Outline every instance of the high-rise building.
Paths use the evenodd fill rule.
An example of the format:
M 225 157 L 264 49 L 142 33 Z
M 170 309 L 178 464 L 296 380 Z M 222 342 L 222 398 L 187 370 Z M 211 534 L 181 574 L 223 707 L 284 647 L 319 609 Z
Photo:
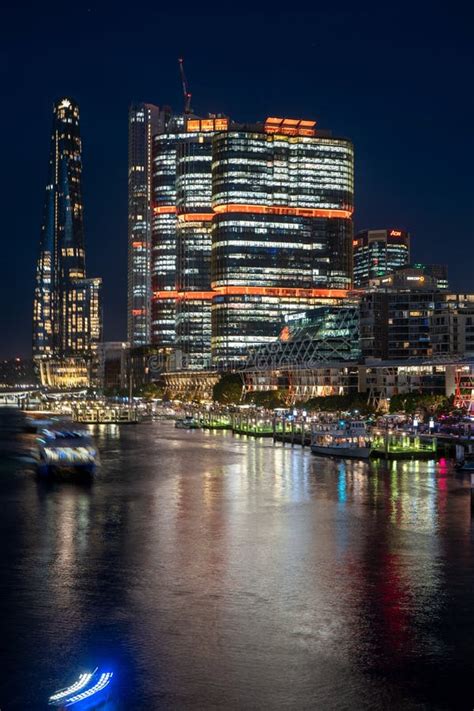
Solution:
M 371 279 L 381 277 L 410 262 L 410 236 L 408 232 L 397 229 L 383 229 L 379 230 L 367 230 L 357 233 L 353 241 L 353 276 L 354 286 L 358 288 L 368 286 Z
M 314 121 L 270 118 L 261 124 L 240 125 L 220 116 L 206 119 L 188 118 L 154 140 L 153 196 L 154 204 L 152 262 L 153 298 L 152 341 L 162 346 L 173 345 L 184 358 L 183 366 L 189 368 L 208 367 L 211 361 L 214 366 L 232 365 L 243 359 L 250 345 L 272 341 L 277 336 L 285 313 L 332 301 L 345 295 L 351 283 L 352 216 L 353 208 L 353 148 L 350 142 L 316 130 Z
M 404 268 L 377 280 L 372 280 L 371 287 L 360 298 L 360 320 L 361 346 L 364 357 L 386 360 L 400 360 L 418 358 L 430 358 L 433 354 L 433 316 L 435 312 L 442 310 L 447 294 L 437 287 L 436 279 L 425 275 L 422 271 L 411 268 Z
M 83 221 L 82 180 L 82 155 L 79 122 L 79 107 L 72 99 L 64 98 L 54 103 L 48 176 L 36 278 L 33 312 L 33 355 L 36 363 L 50 361 L 49 371 L 54 361 L 68 360 L 68 370 L 76 357 L 90 361 L 102 336 L 101 279 L 86 279 Z M 79 369 L 83 374 L 84 370 L 82 363 Z
M 353 147 L 350 141 L 317 131 L 314 121 L 270 118 L 258 126 L 232 126 L 228 132 L 217 134 L 213 141 L 212 186 L 212 205 L 214 213 L 212 232 L 212 287 L 216 293 L 213 301 L 212 356 L 214 365 L 231 365 L 241 361 L 252 344 L 270 342 L 274 339 L 284 314 L 314 305 L 321 299 L 343 295 L 351 284 L 351 261 L 353 194 Z
M 170 117 L 170 111 L 168 107 L 161 108 L 152 104 L 141 103 L 130 106 L 128 122 L 129 131 L 128 140 L 128 317 L 127 321 L 128 339 L 132 347 L 147 345 L 151 342 L 151 237 L 152 215 L 152 144 L 153 136 L 164 131 Z

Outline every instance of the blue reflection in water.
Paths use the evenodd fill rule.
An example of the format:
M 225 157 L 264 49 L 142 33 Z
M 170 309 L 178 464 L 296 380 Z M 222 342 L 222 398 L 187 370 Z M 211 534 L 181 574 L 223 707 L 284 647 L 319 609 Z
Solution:
M 338 466 L 338 488 L 337 486 L 338 494 L 338 501 L 342 504 L 346 503 L 347 497 L 346 471 L 345 462 L 340 462 Z

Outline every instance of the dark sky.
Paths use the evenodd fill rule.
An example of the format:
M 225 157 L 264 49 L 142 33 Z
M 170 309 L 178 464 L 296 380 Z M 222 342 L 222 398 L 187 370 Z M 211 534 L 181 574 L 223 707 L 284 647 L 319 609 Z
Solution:
M 474 155 L 473 11 L 466 10 L 467 3 L 382 2 L 378 3 L 286 3 L 287 10 L 279 11 L 277 3 L 231 2 L 194 2 L 190 10 L 185 2 L 98 3 L 91 0 L 85 3 L 22 3 L 0 11 L 1 142 L 0 194 L 2 198 L 1 321 L 0 357 L 31 354 L 31 305 L 48 157 L 52 102 L 61 95 L 71 95 L 80 103 L 83 145 L 85 218 L 88 275 L 104 278 L 105 338 L 111 340 L 126 338 L 127 178 L 127 108 L 131 100 L 170 104 L 178 110 L 182 105 L 177 60 L 182 54 L 193 95 L 193 109 L 198 113 L 221 111 L 238 120 L 253 120 L 270 115 L 315 118 L 320 126 L 353 139 L 356 153 L 356 228 L 398 227 L 411 231 L 414 259 L 448 263 L 453 289 L 474 291 L 472 275 L 474 224 L 473 185 Z

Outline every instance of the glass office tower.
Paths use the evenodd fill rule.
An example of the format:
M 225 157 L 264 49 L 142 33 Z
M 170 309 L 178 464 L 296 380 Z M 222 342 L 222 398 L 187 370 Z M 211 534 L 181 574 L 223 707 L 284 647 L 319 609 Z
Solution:
M 184 358 L 184 367 L 230 367 L 245 358 L 249 346 L 274 340 L 277 336 L 285 314 L 321 303 L 331 303 L 345 296 L 351 284 L 352 253 L 353 171 L 353 148 L 350 141 L 316 131 L 314 121 L 271 118 L 260 124 L 239 125 L 224 117 L 201 119 L 192 117 L 154 140 L 154 205 L 152 257 L 153 297 L 152 339 L 156 345 L 174 345 Z
M 354 286 L 358 288 L 368 286 L 371 279 L 377 278 L 392 272 L 398 268 L 407 265 L 410 261 L 410 236 L 408 232 L 397 229 L 384 229 L 380 230 L 367 230 L 359 232 L 354 238 L 353 245 L 353 274 Z
M 245 358 L 250 345 L 273 341 L 277 335 L 285 313 L 345 294 L 351 283 L 351 259 L 353 192 L 353 146 L 348 140 L 318 134 L 312 121 L 269 118 L 262 126 L 238 128 L 216 135 L 213 143 L 212 192 L 213 221 L 212 234 L 212 287 L 216 293 L 213 302 L 212 337 L 212 358 L 215 366 L 232 366 Z
M 168 107 L 161 108 L 151 104 L 141 103 L 132 105 L 129 110 L 128 125 L 129 129 L 128 140 L 128 316 L 127 324 L 128 339 L 132 347 L 145 345 L 151 343 L 151 276 L 150 272 L 151 258 L 152 202 L 152 144 L 153 136 L 164 131 L 170 118 L 170 111 Z
M 101 279 L 86 279 L 83 219 L 81 139 L 79 125 L 79 107 L 71 98 L 64 98 L 54 103 L 48 175 L 39 253 L 37 264 L 33 312 L 33 355 L 36 362 L 77 356 L 89 358 L 94 351 L 102 333 L 101 298 Z
M 211 331 L 211 230 L 213 215 L 211 204 L 212 178 L 212 139 L 216 132 L 228 127 L 228 120 L 222 117 L 207 119 L 176 117 L 170 124 L 170 132 L 156 137 L 154 143 L 154 208 L 152 261 L 153 305 L 152 334 L 153 342 L 162 347 L 174 346 L 179 367 L 189 369 L 204 369 L 210 367 Z

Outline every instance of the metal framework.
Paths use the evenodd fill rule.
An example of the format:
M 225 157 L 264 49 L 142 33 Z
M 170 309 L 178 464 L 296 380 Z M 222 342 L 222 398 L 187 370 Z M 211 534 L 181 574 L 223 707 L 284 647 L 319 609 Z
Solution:
M 454 376 L 455 382 L 455 396 L 454 403 L 456 407 L 464 408 L 469 412 L 474 412 L 474 364 L 468 364 L 464 365 L 455 366 Z

